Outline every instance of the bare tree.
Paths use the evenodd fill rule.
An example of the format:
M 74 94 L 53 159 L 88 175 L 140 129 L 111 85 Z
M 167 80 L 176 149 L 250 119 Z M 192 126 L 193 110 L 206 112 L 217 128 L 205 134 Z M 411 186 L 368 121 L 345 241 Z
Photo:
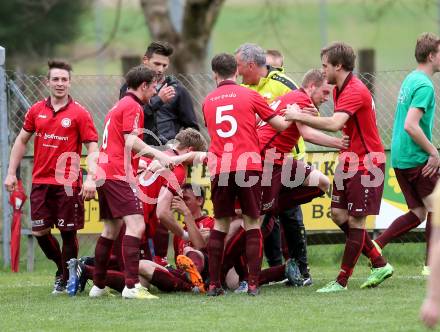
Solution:
M 186 0 L 184 9 L 181 32 L 178 32 L 172 23 L 170 15 L 170 9 L 168 5 L 168 1 L 160 0 L 140 0 L 146 22 L 153 40 L 164 40 L 170 42 L 175 48 L 176 55 L 173 59 L 172 70 L 178 73 L 184 74 L 191 73 L 199 73 L 203 69 L 206 60 L 208 44 L 212 30 L 216 22 L 219 13 L 225 0 Z

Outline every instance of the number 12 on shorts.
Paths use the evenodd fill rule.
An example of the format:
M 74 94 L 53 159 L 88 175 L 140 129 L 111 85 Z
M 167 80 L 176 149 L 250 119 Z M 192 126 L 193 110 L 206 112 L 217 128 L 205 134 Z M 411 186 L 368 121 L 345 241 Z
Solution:
M 229 123 L 231 127 L 232 128 L 228 131 L 224 131 L 221 129 L 217 129 L 216 131 L 219 137 L 226 138 L 233 136 L 236 132 L 238 127 L 236 119 L 231 115 L 229 114 L 223 114 L 223 112 L 230 111 L 234 110 L 233 105 L 226 105 L 224 106 L 218 106 L 216 109 L 216 124 L 221 124 L 225 122 Z

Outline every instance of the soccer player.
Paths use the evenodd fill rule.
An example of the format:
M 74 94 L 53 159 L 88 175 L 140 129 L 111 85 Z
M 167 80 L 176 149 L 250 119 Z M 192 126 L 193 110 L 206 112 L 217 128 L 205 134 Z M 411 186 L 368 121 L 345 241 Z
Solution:
M 88 162 L 92 163 L 98 149 L 97 143 L 98 139 L 97 132 L 89 112 L 69 95 L 71 83 L 71 65 L 66 62 L 52 59 L 48 64 L 47 85 L 49 89 L 49 97 L 34 104 L 27 112 L 22 129 L 16 139 L 11 151 L 8 173 L 4 183 L 8 191 L 13 191 L 17 184 L 16 171 L 24 155 L 27 144 L 34 133 L 34 164 L 32 178 L 32 189 L 30 197 L 32 226 L 32 233 L 36 238 L 40 247 L 48 259 L 53 260 L 57 267 L 53 294 L 59 294 L 64 292 L 68 274 L 66 262 L 72 258 L 76 258 L 78 253 L 77 230 L 84 227 L 84 210 L 83 199 L 93 199 L 96 189 L 93 166 L 89 166 L 88 174 L 83 184 L 79 168 L 82 144 L 86 146 L 88 155 L 92 157 Z M 50 233 L 53 226 L 59 229 L 63 241 L 62 251 L 56 238 Z
M 267 123 L 257 129 L 262 156 L 266 156 L 264 166 L 267 167 L 270 163 L 273 170 L 273 174 L 270 185 L 263 185 L 262 213 L 273 212 L 287 210 L 300 203 L 305 203 L 323 194 L 329 187 L 329 179 L 319 171 L 314 169 L 300 161 L 292 160 L 291 152 L 293 147 L 297 144 L 299 137 L 303 136 L 310 142 L 340 149 L 348 147 L 346 136 L 340 139 L 326 135 L 319 131 L 299 123 L 292 123 L 284 132 L 278 132 Z M 327 101 L 331 90 L 331 86 L 326 81 L 322 71 L 313 68 L 304 75 L 301 88 L 290 92 L 276 99 L 271 106 L 275 111 L 283 110 L 290 104 L 297 104 L 301 107 L 308 107 L 312 105 L 319 107 L 323 102 Z M 281 180 L 283 166 L 289 159 L 292 166 L 288 178 L 299 180 L 293 188 L 285 186 Z M 295 260 L 301 272 L 303 285 L 310 285 L 310 278 L 307 262 L 301 259 Z M 227 253 L 233 254 L 233 250 L 227 245 Z M 273 225 L 273 218 L 269 215 L 269 220 Z M 271 158 L 275 153 L 280 154 L 275 158 Z
M 254 90 L 261 94 L 266 100 L 270 104 L 277 98 L 293 90 L 297 90 L 297 84 L 290 78 L 286 76 L 282 67 L 274 68 L 267 61 L 267 55 L 261 47 L 257 45 L 248 43 L 240 46 L 236 52 L 236 57 L 239 69 L 239 73 L 242 77 L 244 86 Z M 304 261 L 307 265 L 307 258 L 306 235 L 301 208 L 298 205 L 284 211 L 280 211 L 275 223 L 271 234 L 265 239 L 264 246 L 264 250 L 269 266 L 279 266 L 282 262 L 280 223 L 283 227 L 284 237 L 288 245 L 290 255 L 297 261 Z M 295 159 L 302 160 L 305 156 L 305 143 L 301 136 L 292 152 Z M 264 218 L 263 225 L 269 222 L 270 215 L 268 215 Z M 311 278 L 309 272 L 304 276 L 311 284 Z M 259 125 L 265 124 L 260 121 Z
M 428 281 L 427 294 L 424 302 L 421 308 L 420 316 L 425 325 L 430 328 L 434 328 L 438 321 L 440 314 L 440 205 L 435 203 L 434 208 L 432 224 L 433 229 L 431 241 L 432 243 L 429 254 L 429 265 L 431 268 L 431 274 Z M 433 201 L 438 202 L 440 201 L 440 186 L 438 183 L 432 195 Z
M 93 278 L 94 284 L 89 294 L 90 297 L 99 297 L 108 294 L 105 285 L 106 271 L 112 247 L 123 223 L 126 225 L 126 231 L 122 241 L 122 252 L 125 268 L 125 287 L 122 293 L 123 298 L 149 299 L 152 295 L 138 282 L 140 240 L 145 230 L 142 205 L 134 186 L 139 159 L 134 156 L 134 152 L 156 158 L 165 166 L 172 165 L 171 157 L 160 151 L 150 147 L 142 141 L 143 115 L 143 106 L 155 92 L 156 77 L 154 72 L 142 66 L 138 66 L 131 69 L 126 75 L 128 90 L 126 96 L 117 102 L 115 106 L 106 114 L 102 143 L 99 156 L 97 177 L 101 185 L 98 189 L 101 218 L 104 222 L 104 228 L 97 242 L 95 250 L 95 269 Z
M 185 222 L 186 240 L 176 236 L 175 244 L 179 255 L 177 259 L 178 270 L 170 267 L 165 268 L 149 259 L 142 259 L 139 263 L 139 274 L 141 284 L 147 287 L 150 282 L 164 292 L 181 291 L 187 291 L 204 292 L 204 286 L 203 279 L 207 277 L 207 259 L 206 246 L 210 231 L 214 225 L 214 218 L 202 215 L 202 209 L 204 202 L 204 190 L 197 185 L 185 184 L 182 186 L 183 198 L 175 195 L 168 209 L 173 209 L 183 214 Z M 68 290 L 70 295 L 75 296 L 78 290 L 82 291 L 87 280 L 92 278 L 94 268 L 90 261 L 82 258 L 78 260 L 71 260 L 71 265 Z M 124 273 L 119 269 L 108 271 L 105 281 L 105 285 L 121 293 L 124 287 Z M 145 194 L 153 194 L 153 190 L 158 191 L 156 186 L 147 192 L 144 186 Z
M 233 55 L 222 53 L 214 57 L 211 63 L 215 81 L 218 87 L 206 97 L 202 107 L 206 124 L 211 140 L 208 156 L 208 166 L 211 177 L 211 187 L 214 209 L 215 225 L 212 231 L 208 246 L 210 283 L 207 295 L 213 296 L 225 294 L 220 284 L 220 275 L 225 237 L 228 232 L 231 217 L 235 216 L 235 200 L 238 199 L 242 211 L 246 233 L 246 256 L 249 269 L 249 294 L 258 295 L 258 276 L 261 266 L 262 237 L 259 227 L 259 219 L 261 207 L 261 193 L 260 180 L 262 169 L 256 126 L 256 113 L 263 120 L 274 126 L 279 130 L 283 130 L 290 124 L 271 110 L 263 98 L 256 92 L 236 84 L 236 79 L 238 74 L 236 61 Z
M 430 33 L 423 33 L 417 40 L 415 51 L 415 57 L 418 64 L 417 68 L 409 74 L 402 83 L 397 101 L 391 148 L 391 161 L 397 179 L 410 211 L 394 220 L 387 230 L 382 233 L 375 241 L 383 249 L 389 242 L 416 227 L 428 216 L 428 223 L 430 223 L 430 213 L 433 207 L 432 193 L 439 176 L 438 171 L 440 160 L 438 150 L 432 143 L 432 132 L 436 104 L 434 86 L 432 80 L 432 75 L 440 70 L 440 37 Z M 429 244 L 429 225 L 427 225 L 426 240 Z M 424 271 L 429 270 L 425 263 Z
M 340 151 L 339 162 L 334 178 L 331 207 L 332 219 L 346 234 L 346 243 L 340 272 L 336 279 L 317 291 L 319 292 L 334 292 L 347 290 L 347 284 L 359 256 L 365 245 L 376 263 L 367 281 L 361 285 L 362 288 L 376 286 L 392 275 L 394 269 L 380 254 L 372 242 L 365 228 L 365 223 L 367 215 L 377 215 L 379 211 L 384 182 L 384 174 L 385 158 L 384 149 L 378 133 L 373 99 L 367 87 L 352 73 L 355 62 L 355 54 L 351 46 L 344 43 L 336 42 L 321 50 L 322 68 L 329 84 L 336 84 L 333 94 L 335 111 L 332 117 L 321 117 L 313 116 L 297 109 L 287 109 L 285 118 L 300 122 L 317 129 L 336 132 L 342 129 L 344 134 L 350 138 L 350 147 Z

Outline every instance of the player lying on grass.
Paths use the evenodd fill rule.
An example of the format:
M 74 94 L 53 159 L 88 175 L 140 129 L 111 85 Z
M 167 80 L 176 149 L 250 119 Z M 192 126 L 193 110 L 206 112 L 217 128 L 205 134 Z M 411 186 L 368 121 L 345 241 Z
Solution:
M 212 218 L 202 214 L 202 208 L 204 201 L 204 191 L 199 187 L 194 185 L 194 191 L 192 186 L 187 184 L 183 188 L 183 199 L 177 196 L 172 201 L 171 208 L 183 214 L 185 219 L 185 228 L 188 233 L 188 240 L 178 239 L 177 243 L 178 247 L 184 254 L 177 257 L 177 269 L 170 267 L 166 268 L 150 260 L 145 259 L 141 259 L 139 265 L 139 275 L 141 283 L 145 288 L 152 284 L 160 290 L 165 292 L 180 291 L 185 291 L 204 292 L 204 285 L 202 279 L 201 274 L 207 274 L 206 248 L 206 244 L 209 237 L 209 231 L 213 226 L 214 223 Z M 86 258 L 82 258 L 78 260 L 71 260 L 68 290 L 70 295 L 75 295 L 78 290 L 83 291 L 86 281 L 92 277 L 93 273 L 93 261 Z M 116 270 L 110 270 L 106 278 L 106 286 L 120 292 L 124 289 L 123 272 Z

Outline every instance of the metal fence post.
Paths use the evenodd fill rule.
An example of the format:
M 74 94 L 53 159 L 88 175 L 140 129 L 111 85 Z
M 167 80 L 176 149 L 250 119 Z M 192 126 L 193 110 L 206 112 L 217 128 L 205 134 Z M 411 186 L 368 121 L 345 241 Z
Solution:
M 9 145 L 8 113 L 7 108 L 6 82 L 5 61 L 5 48 L 0 46 L 0 133 L 1 177 L 2 203 L 3 235 L 3 253 L 4 267 L 9 267 L 10 263 L 10 251 L 9 247 L 10 241 L 10 207 L 8 201 L 9 193 L 4 189 L 3 182 L 7 174 L 8 163 Z

